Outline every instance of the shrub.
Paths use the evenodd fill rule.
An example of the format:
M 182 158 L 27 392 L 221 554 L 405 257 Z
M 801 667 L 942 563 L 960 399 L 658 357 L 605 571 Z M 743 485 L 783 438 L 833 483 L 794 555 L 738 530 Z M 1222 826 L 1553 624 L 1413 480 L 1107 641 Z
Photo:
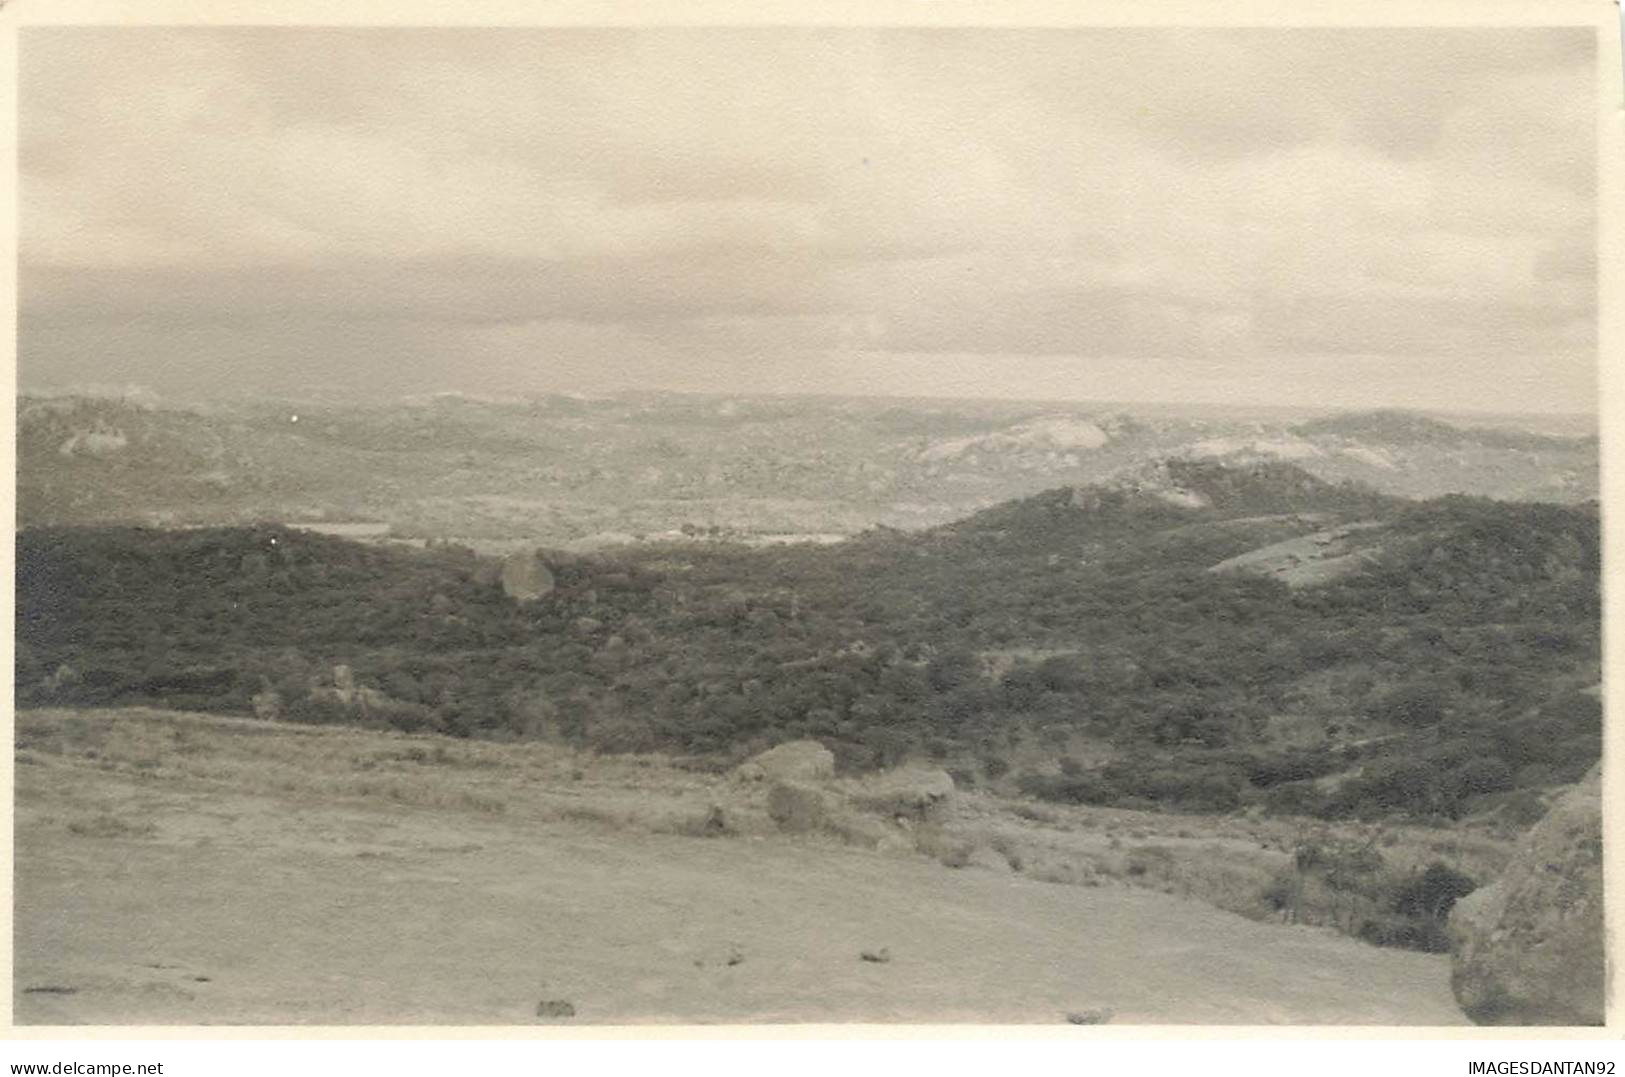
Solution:
M 1261 899 L 1272 909 L 1276 911 L 1296 914 L 1300 891 L 1300 885 L 1297 873 L 1293 867 L 1285 866 L 1278 870 L 1260 894 Z
M 1431 953 L 1448 953 L 1451 948 L 1450 935 L 1443 921 L 1430 918 L 1409 918 L 1386 915 L 1365 917 L 1360 923 L 1355 933 L 1360 938 L 1374 945 L 1416 950 Z
M 1474 891 L 1478 885 L 1475 880 L 1439 861 L 1434 861 L 1423 872 L 1400 885 L 1395 892 L 1391 906 L 1393 912 L 1413 918 L 1426 918 L 1443 923 L 1458 899 Z
M 1270 788 L 1264 799 L 1265 810 L 1275 814 L 1312 816 L 1322 814 L 1326 804 L 1326 797 L 1311 781 L 1285 783 Z
M 107 812 L 103 812 L 96 815 L 71 821 L 67 826 L 68 831 L 76 836 L 96 838 L 126 838 L 149 837 L 156 833 L 158 827 L 150 821 L 132 822 Z
M 1512 787 L 1514 776 L 1512 769 L 1502 760 L 1495 758 L 1483 758 L 1470 761 L 1455 771 L 1450 778 L 1454 793 L 1461 797 L 1503 791 Z
M 1532 790 L 1524 789 L 1510 796 L 1500 807 L 1499 815 L 1502 820 L 1514 827 L 1521 829 L 1530 827 L 1544 817 L 1547 811 L 1547 805 L 1538 793 Z
M 1014 814 L 1023 819 L 1033 822 L 1052 825 L 1059 822 L 1060 817 L 1052 810 L 1022 804 L 1018 804 L 1013 810 Z
M 1398 686 L 1381 696 L 1372 706 L 1369 713 L 1371 717 L 1405 727 L 1435 726 L 1445 715 L 1449 698 L 1447 690 L 1441 685 L 1429 681 Z
M 592 749 L 605 754 L 626 754 L 653 751 L 658 745 L 658 739 L 646 724 L 629 719 L 612 718 L 595 722 L 587 732 L 587 742 Z

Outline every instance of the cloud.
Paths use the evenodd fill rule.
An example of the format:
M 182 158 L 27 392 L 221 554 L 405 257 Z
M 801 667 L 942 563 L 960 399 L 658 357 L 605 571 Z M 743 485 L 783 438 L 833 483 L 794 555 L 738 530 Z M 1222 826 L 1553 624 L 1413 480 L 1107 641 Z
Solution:
M 1271 351 L 1288 353 L 1410 355 L 1428 361 L 1451 360 L 1454 364 L 1478 356 L 1538 356 L 1570 350 L 1576 343 L 1594 347 L 1594 336 L 1575 337 L 1573 326 L 1593 326 L 1593 319 L 1573 310 L 1530 302 L 1404 297 L 1368 298 L 1344 295 L 1303 296 L 1268 304 L 1256 314 L 1259 342 Z M 1458 375 L 1471 367 L 1454 366 Z
M 403 347 L 420 357 L 422 378 L 455 385 L 475 354 L 499 377 L 562 389 L 566 374 L 517 342 L 591 356 L 631 381 L 680 387 L 716 381 L 703 364 L 730 371 L 816 369 L 827 354 L 997 356 L 1018 381 L 1021 355 L 1199 358 L 1242 375 L 1289 352 L 1378 353 L 1429 368 L 1442 355 L 1500 363 L 1509 348 L 1583 368 L 1595 354 L 1593 43 L 1587 30 L 990 30 L 765 28 L 483 30 L 26 28 L 21 51 L 22 348 L 29 378 L 79 364 L 65 349 L 117 347 L 126 365 L 236 385 L 232 362 L 258 362 L 272 385 L 283 353 L 328 350 L 331 364 L 388 370 Z M 229 327 L 256 344 L 220 349 Z M 217 358 L 176 359 L 207 342 Z
M 805 260 L 725 246 L 685 251 L 680 260 L 653 253 L 549 260 L 481 255 L 408 258 L 332 258 L 313 263 L 285 262 L 226 268 L 159 266 L 138 270 L 129 268 L 39 267 L 24 276 L 21 305 L 27 318 L 45 321 L 214 320 L 248 323 L 310 315 L 417 323 L 488 324 L 556 319 L 601 323 L 639 323 L 720 315 L 784 315 L 829 311 L 839 304 Z

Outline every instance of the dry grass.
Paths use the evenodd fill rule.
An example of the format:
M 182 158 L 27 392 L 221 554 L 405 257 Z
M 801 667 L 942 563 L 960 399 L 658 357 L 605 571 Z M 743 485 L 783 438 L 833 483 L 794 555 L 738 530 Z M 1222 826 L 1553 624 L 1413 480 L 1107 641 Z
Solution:
M 134 779 L 177 786 L 224 785 L 236 792 L 326 800 L 357 800 L 438 810 L 493 815 L 515 810 L 542 817 L 557 817 L 560 796 L 578 797 L 584 774 L 611 782 L 624 763 L 605 764 L 552 745 L 501 745 L 348 729 L 277 725 L 251 720 L 133 708 L 114 711 L 33 710 L 18 715 L 15 741 L 31 766 L 41 770 L 89 767 Z
M 918 827 L 914 833 L 914 847 L 920 853 L 950 868 L 963 868 L 969 864 L 978 845 L 976 839 L 963 833 L 953 833 L 939 825 L 930 824 Z

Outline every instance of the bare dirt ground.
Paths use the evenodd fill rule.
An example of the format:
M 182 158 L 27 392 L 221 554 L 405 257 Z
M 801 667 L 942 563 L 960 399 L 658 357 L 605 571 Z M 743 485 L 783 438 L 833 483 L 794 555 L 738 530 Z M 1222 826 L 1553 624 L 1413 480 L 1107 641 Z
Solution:
M 597 760 L 547 746 L 466 745 L 351 730 L 312 729 L 153 711 L 23 712 L 18 719 L 13 1019 L 20 1024 L 425 1024 L 867 1022 L 1317 1024 L 1466 1024 L 1450 996 L 1446 958 L 1371 947 L 1324 930 L 1256 922 L 1174 894 L 1117 885 L 1063 885 L 975 864 L 957 869 L 915 853 L 855 848 L 824 838 L 777 835 L 730 780 L 632 760 Z M 728 836 L 705 838 L 694 822 L 720 802 L 735 821 Z

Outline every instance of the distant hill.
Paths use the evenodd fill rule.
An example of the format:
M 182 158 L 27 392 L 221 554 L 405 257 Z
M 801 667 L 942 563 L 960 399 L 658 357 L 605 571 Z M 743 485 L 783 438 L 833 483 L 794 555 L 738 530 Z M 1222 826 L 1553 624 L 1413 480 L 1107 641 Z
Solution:
M 1594 438 L 1573 439 L 1525 431 L 1453 425 L 1420 413 L 1389 409 L 1331 415 L 1299 424 L 1291 429 L 1302 437 L 1315 438 L 1328 436 L 1400 446 L 1450 446 L 1473 445 L 1494 448 L 1533 451 L 1572 448 L 1576 442 L 1592 442 Z
M 1060 488 L 998 505 L 941 529 L 939 533 L 986 547 L 991 541 L 1009 549 L 1024 548 L 1053 552 L 1075 552 L 1088 545 L 1100 553 L 1102 541 L 1122 543 L 1138 539 L 1133 549 L 1142 554 L 1161 548 L 1169 540 L 1189 542 L 1197 538 L 1243 549 L 1261 532 L 1300 534 L 1329 521 L 1394 510 L 1404 503 L 1353 483 L 1329 484 L 1292 463 L 1266 462 L 1229 466 L 1213 462 L 1178 458 L 1152 462 L 1099 485 Z M 1200 557 L 1188 549 L 1183 556 Z
M 605 534 L 639 537 L 685 530 L 740 536 L 854 534 L 878 525 L 917 531 L 950 522 L 999 503 L 1064 486 L 1147 484 L 1167 496 L 1204 496 L 1168 476 L 1180 461 L 1236 467 L 1285 463 L 1333 485 L 1351 481 L 1392 497 L 1425 498 L 1452 493 L 1575 504 L 1597 496 L 1597 440 L 1454 425 L 1397 412 L 1251 420 L 1228 413 L 1149 411 L 970 401 L 873 401 L 818 398 L 733 398 L 638 394 L 613 397 L 488 400 L 448 395 L 370 406 L 257 402 L 182 407 L 134 395 L 27 397 L 19 401 L 19 519 L 26 525 L 111 522 L 204 526 L 268 520 L 381 521 L 398 537 L 459 541 L 490 550 L 526 543 L 566 544 Z
M 363 463 L 328 450 L 303 436 L 289 412 L 194 411 L 129 400 L 67 397 L 20 401 L 18 435 L 18 512 L 21 523 L 74 522 L 221 523 L 247 521 L 267 515 L 299 516 L 315 505 L 343 503 L 363 475 L 376 486 L 387 486 L 388 462 Z
M 1472 439 L 1468 430 L 1417 413 L 1398 410 L 1375 410 L 1367 412 L 1335 414 L 1296 425 L 1292 431 L 1306 437 L 1330 436 L 1377 440 L 1399 445 L 1433 444 L 1448 445 L 1458 444 Z

